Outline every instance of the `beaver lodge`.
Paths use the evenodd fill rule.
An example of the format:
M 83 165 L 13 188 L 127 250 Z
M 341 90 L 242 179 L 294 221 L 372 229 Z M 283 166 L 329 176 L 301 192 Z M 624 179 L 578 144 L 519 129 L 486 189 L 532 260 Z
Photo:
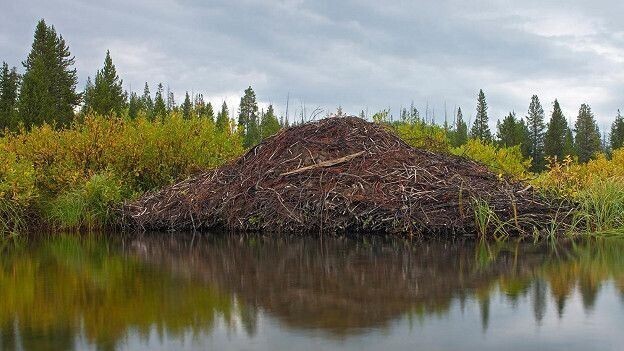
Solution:
M 561 215 L 561 204 L 541 196 L 523 183 L 499 177 L 484 166 L 466 158 L 414 148 L 405 143 L 386 126 L 371 123 L 356 117 L 333 117 L 285 129 L 254 147 L 241 157 L 219 168 L 207 171 L 156 192 L 148 193 L 134 202 L 126 204 L 123 209 L 125 223 L 129 226 L 152 230 L 204 230 L 221 228 L 238 231 L 305 233 L 367 233 L 420 234 L 454 234 L 475 235 L 491 231 L 507 234 L 530 234 L 548 229 Z

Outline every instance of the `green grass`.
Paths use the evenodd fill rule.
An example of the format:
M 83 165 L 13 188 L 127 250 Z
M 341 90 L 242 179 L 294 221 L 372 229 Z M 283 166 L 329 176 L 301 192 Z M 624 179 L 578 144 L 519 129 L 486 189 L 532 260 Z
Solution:
M 25 210 L 17 203 L 13 201 L 1 198 L 0 199 L 0 238 L 8 238 L 13 237 L 26 230 L 27 227 Z
M 79 230 L 84 229 L 88 230 L 101 229 L 114 224 L 115 220 L 115 210 L 121 203 L 124 198 L 124 190 L 119 181 L 109 174 L 104 173 L 92 176 L 87 183 L 79 188 L 65 192 L 53 199 L 46 202 L 43 208 L 44 215 L 49 222 L 57 229 L 68 230 Z
M 592 185 L 580 191 L 575 198 L 578 202 L 578 209 L 576 213 L 579 224 L 583 226 L 585 231 L 591 233 L 609 232 L 612 233 L 622 232 L 624 235 L 624 184 L 620 181 L 612 180 L 595 181 Z

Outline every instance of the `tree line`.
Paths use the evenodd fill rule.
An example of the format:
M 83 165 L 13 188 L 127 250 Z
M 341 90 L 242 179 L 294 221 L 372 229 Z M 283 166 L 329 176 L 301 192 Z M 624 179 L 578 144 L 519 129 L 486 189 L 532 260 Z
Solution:
M 547 122 L 545 112 L 537 95 L 532 96 L 525 117 L 517 118 L 515 112 L 511 112 L 501 121 L 497 121 L 497 128 L 496 139 L 491 133 L 488 126 L 487 104 L 484 92 L 480 90 L 478 100 L 475 120 L 470 132 L 470 137 L 496 143 L 502 146 L 511 146 L 520 145 L 524 156 L 532 158 L 532 171 L 542 171 L 545 167 L 547 158 L 556 158 L 560 160 L 569 155 L 578 157 L 578 161 L 583 163 L 588 161 L 598 153 L 616 149 L 624 146 L 624 120 L 619 110 L 611 127 L 609 143 L 602 139 L 600 131 L 591 108 L 588 104 L 581 104 L 573 126 L 569 126 L 557 99 L 552 102 L 552 112 Z M 458 124 L 464 123 L 458 113 L 455 130 L 451 134 L 463 141 L 467 135 L 458 135 L 460 130 L 465 134 L 466 127 Z
M 457 108 L 452 124 L 448 125 L 447 121 L 441 126 L 445 131 L 453 148 L 466 144 L 469 139 L 477 139 L 503 147 L 510 147 L 519 145 L 524 157 L 532 159 L 531 170 L 537 172 L 545 170 L 547 158 L 561 160 L 568 156 L 577 157 L 579 162 L 585 163 L 601 151 L 606 153 L 624 146 L 624 118 L 618 109 L 609 134 L 609 142 L 603 139 L 593 113 L 588 104 L 581 104 L 574 125 L 570 127 L 557 99 L 552 102 L 553 109 L 548 121 L 538 96 L 532 95 L 525 117 L 518 117 L 513 110 L 501 120 L 497 121 L 495 135 L 490 129 L 489 124 L 488 107 L 484 91 L 480 90 L 477 99 L 476 113 L 475 118 L 470 129 L 464 118 L 461 107 Z M 437 126 L 435 120 L 421 117 L 420 112 L 412 105 L 408 108 L 401 108 L 399 123 L 420 123 L 424 125 Z M 388 114 L 387 110 L 376 113 L 373 117 L 374 120 L 385 120 Z M 362 111 L 359 116 L 364 117 L 366 112 Z
M 232 118 L 225 100 L 217 112 L 210 102 L 205 102 L 202 93 L 191 96 L 186 92 L 182 104 L 176 104 L 173 93 L 159 83 L 153 96 L 146 82 L 141 95 L 123 90 L 123 81 L 118 75 L 109 51 L 106 52 L 103 67 L 96 71 L 93 81 L 89 76 L 83 93 L 76 90 L 78 80 L 74 58 L 62 36 L 42 19 L 37 24 L 30 53 L 23 62 L 24 74 L 19 74 L 16 67 L 10 67 L 4 61 L 0 71 L 0 130 L 24 128 L 28 129 L 45 123 L 61 127 L 68 126 L 76 117 L 92 113 L 108 116 L 126 116 L 132 119 L 142 115 L 151 120 L 162 118 L 173 112 L 180 113 L 183 118 L 207 118 L 213 121 L 218 131 L 242 133 L 245 148 L 250 147 L 288 124 L 288 120 L 276 116 L 273 106 L 269 105 L 266 111 L 259 111 L 255 93 L 250 85 L 240 100 L 237 119 Z M 532 171 L 544 170 L 547 157 L 555 157 L 560 160 L 569 155 L 577 156 L 580 162 L 586 162 L 597 153 L 620 148 L 624 143 L 624 119 L 619 110 L 611 127 L 609 143 L 603 141 L 594 116 L 588 104 L 581 104 L 574 126 L 569 126 L 557 100 L 553 102 L 552 114 L 547 122 L 544 110 L 537 95 L 532 96 L 526 115 L 518 118 L 513 111 L 496 124 L 496 136 L 491 131 L 489 125 L 488 108 L 484 92 L 480 89 L 477 100 L 476 116 L 469 130 L 460 107 L 456 112 L 452 126 L 444 125 L 453 146 L 462 146 L 470 137 L 504 146 L 520 145 L 523 155 L 532 158 Z M 401 109 L 401 122 L 426 122 L 412 103 L 409 109 Z M 373 119 L 384 118 L 389 111 L 383 111 L 376 114 Z M 366 117 L 363 110 L 361 116 Z
M 230 112 L 225 100 L 216 115 L 211 102 L 205 102 L 202 93 L 191 97 L 187 91 L 183 102 L 177 105 L 172 91 L 166 90 L 160 82 L 153 97 L 146 82 L 141 96 L 134 92 L 129 93 L 123 89 L 123 81 L 118 75 L 109 51 L 106 52 L 103 67 L 96 71 L 93 81 L 89 76 L 83 93 L 76 90 L 78 81 L 75 60 L 62 36 L 42 19 L 37 24 L 31 49 L 23 64 L 24 74 L 18 74 L 17 67 L 11 67 L 4 61 L 0 73 L 0 131 L 5 129 L 14 130 L 21 128 L 29 129 L 46 123 L 61 128 L 68 125 L 78 117 L 91 113 L 106 116 L 125 116 L 135 118 L 142 115 L 151 120 L 162 118 L 173 112 L 181 114 L 183 118 L 188 119 L 192 117 L 207 118 L 214 122 L 217 130 L 242 133 L 245 146 L 252 146 L 264 138 L 277 132 L 285 123 L 283 119 L 279 121 L 271 104 L 266 111 L 259 109 L 255 93 L 251 86 L 247 88 L 240 102 L 237 121 L 230 117 Z

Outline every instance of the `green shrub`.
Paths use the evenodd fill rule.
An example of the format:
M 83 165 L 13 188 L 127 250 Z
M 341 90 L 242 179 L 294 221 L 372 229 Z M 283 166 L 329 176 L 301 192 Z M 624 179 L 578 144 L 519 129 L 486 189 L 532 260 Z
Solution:
M 521 179 L 526 178 L 529 174 L 528 170 L 531 164 L 531 159 L 524 159 L 519 145 L 511 147 L 497 147 L 490 143 L 486 143 L 477 139 L 471 139 L 464 145 L 457 148 L 453 148 L 451 152 L 456 155 L 467 157 L 485 165 L 492 171 L 502 176 L 509 176 L 516 179 Z
M 14 234 L 18 232 L 23 231 L 26 226 L 26 220 L 27 210 L 35 200 L 37 196 L 37 190 L 35 186 L 35 173 L 32 165 L 23 160 L 19 160 L 13 152 L 0 152 L 0 237 L 10 234 Z
M 393 124 L 393 127 L 396 132 L 405 142 L 414 147 L 424 148 L 435 151 L 442 152 L 448 152 L 450 148 L 450 142 L 445 129 L 439 126 L 423 123 L 425 122 L 417 121 L 412 123 L 401 122 Z
M 67 228 L 98 227 L 111 221 L 110 206 L 121 202 L 132 195 L 163 186 L 202 170 L 217 167 L 243 153 L 240 135 L 227 130 L 219 132 L 210 119 L 195 117 L 185 120 L 178 113 L 173 113 L 153 122 L 144 117 L 132 119 L 87 116 L 65 129 L 55 129 L 48 125 L 36 127 L 29 131 L 23 130 L 0 137 L 0 207 L 11 210 L 0 210 L 0 232 L 6 227 L 14 227 L 15 219 L 7 220 L 18 215 L 21 219 L 26 212 L 34 212 L 34 217 L 41 217 L 60 227 Z

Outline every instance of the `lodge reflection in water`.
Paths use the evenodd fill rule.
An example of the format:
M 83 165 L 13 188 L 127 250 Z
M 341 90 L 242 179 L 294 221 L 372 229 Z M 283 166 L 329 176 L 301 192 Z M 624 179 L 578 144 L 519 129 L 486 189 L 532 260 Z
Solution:
M 574 292 L 580 294 L 584 308 L 591 311 L 602 285 L 613 283 L 624 298 L 624 258 L 620 257 L 624 243 L 618 241 L 560 244 L 555 247 L 520 244 L 413 243 L 390 239 L 290 238 L 283 239 L 248 236 L 188 236 L 176 234 L 152 236 L 119 241 L 97 238 L 58 237 L 4 251 L 0 260 L 0 349 L 51 350 L 73 349 L 82 343 L 102 349 L 116 349 L 131 332 L 145 339 L 154 334 L 178 337 L 212 333 L 216 324 L 251 337 L 257 332 L 261 315 L 277 320 L 283 328 L 295 330 L 315 330 L 329 337 L 346 339 L 372 330 L 390 328 L 392 322 L 404 317 L 417 317 L 426 324 L 429 317 L 447 314 L 452 305 L 475 301 L 479 304 L 483 331 L 487 332 L 492 298 L 502 296 L 512 306 L 531 309 L 538 326 L 550 304 L 549 312 L 565 318 L 566 302 Z

